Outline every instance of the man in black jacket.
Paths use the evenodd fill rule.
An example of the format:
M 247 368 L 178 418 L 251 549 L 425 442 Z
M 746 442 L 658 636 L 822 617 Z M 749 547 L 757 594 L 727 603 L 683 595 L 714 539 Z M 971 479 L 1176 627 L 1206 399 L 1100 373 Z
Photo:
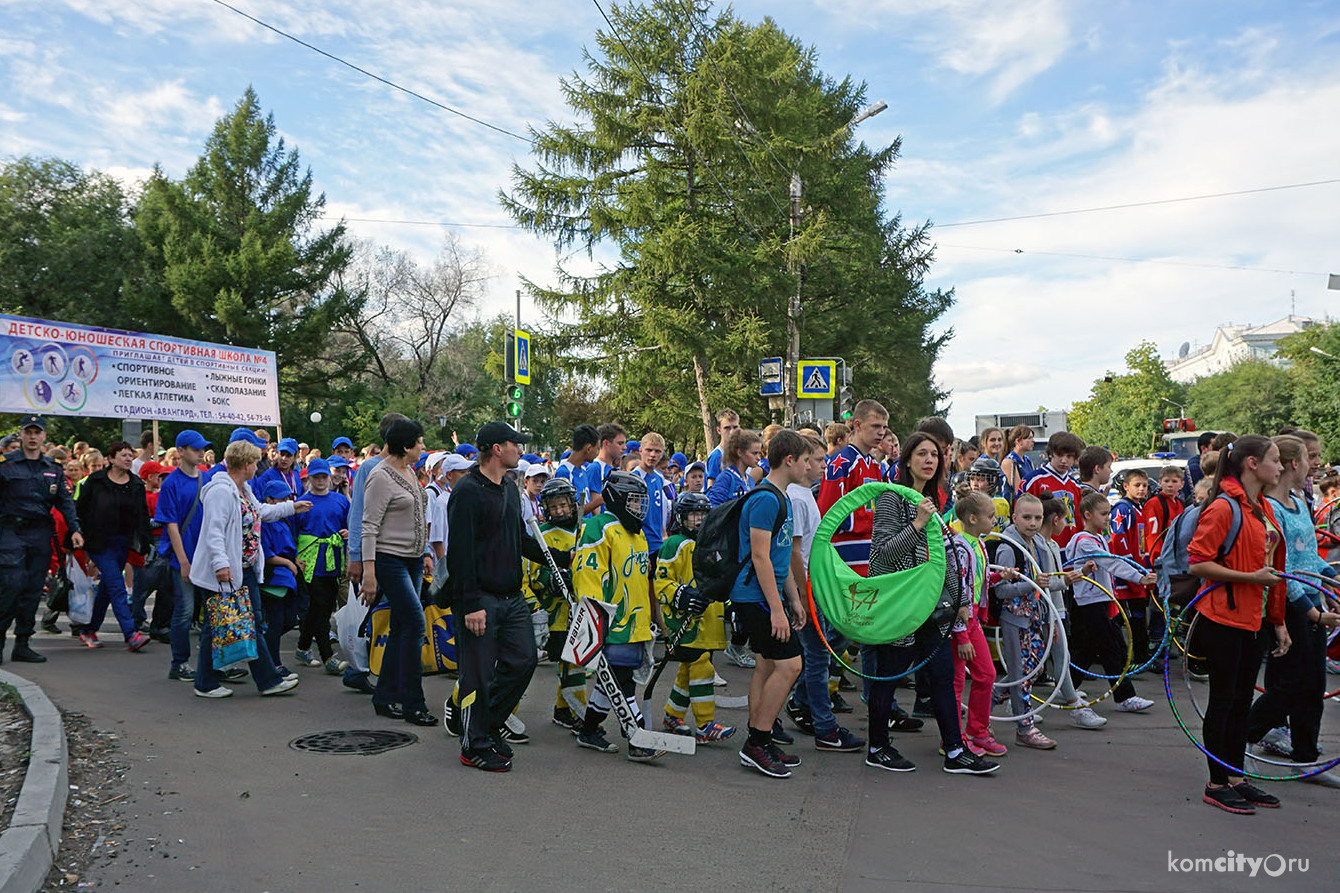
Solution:
M 530 612 L 522 593 L 522 556 L 546 562 L 545 548 L 526 533 L 521 517 L 520 492 L 503 475 L 518 464 L 522 446 L 531 438 L 498 421 L 486 423 L 476 437 L 479 462 L 455 485 L 448 507 L 447 561 L 458 652 L 460 721 L 462 726 L 461 763 L 486 771 L 503 772 L 511 769 L 512 751 L 504 736 L 503 725 L 523 695 L 538 662 Z M 571 564 L 569 553 L 553 553 L 560 566 Z

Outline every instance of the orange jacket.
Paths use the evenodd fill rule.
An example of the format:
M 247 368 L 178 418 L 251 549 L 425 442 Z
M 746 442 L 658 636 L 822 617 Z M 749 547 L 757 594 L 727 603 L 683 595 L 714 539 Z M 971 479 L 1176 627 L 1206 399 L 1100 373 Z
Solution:
M 1241 529 L 1232 549 L 1222 560 L 1216 557 L 1230 529 L 1232 516 L 1231 508 L 1221 500 L 1210 500 L 1201 512 L 1196 531 L 1188 547 L 1189 564 L 1215 561 L 1232 570 L 1250 573 L 1264 568 L 1267 545 L 1266 517 L 1279 529 L 1269 504 L 1263 498 L 1254 504 L 1249 502 L 1239 480 L 1225 477 L 1220 484 L 1222 494 L 1237 501 L 1242 511 Z M 1265 598 L 1265 619 L 1275 625 L 1285 623 L 1286 584 L 1282 581 L 1266 590 L 1256 585 L 1224 584 L 1210 590 L 1214 582 L 1207 582 L 1200 589 L 1206 594 L 1196 602 L 1196 609 L 1208 618 L 1226 626 L 1253 631 L 1261 628 L 1263 602 Z M 1272 565 L 1277 571 L 1285 571 L 1286 545 L 1280 540 L 1274 550 Z

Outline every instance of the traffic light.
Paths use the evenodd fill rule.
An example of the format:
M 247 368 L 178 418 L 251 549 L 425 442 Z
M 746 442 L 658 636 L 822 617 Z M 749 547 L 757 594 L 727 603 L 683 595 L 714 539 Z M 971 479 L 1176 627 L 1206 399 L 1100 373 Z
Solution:
M 524 388 L 517 384 L 510 384 L 506 386 L 505 399 L 505 409 L 507 417 L 511 420 L 517 420 L 522 416 L 523 406 Z
M 853 389 L 849 386 L 843 386 L 839 392 L 839 416 L 841 420 L 845 422 L 852 417 L 854 408 L 854 394 Z

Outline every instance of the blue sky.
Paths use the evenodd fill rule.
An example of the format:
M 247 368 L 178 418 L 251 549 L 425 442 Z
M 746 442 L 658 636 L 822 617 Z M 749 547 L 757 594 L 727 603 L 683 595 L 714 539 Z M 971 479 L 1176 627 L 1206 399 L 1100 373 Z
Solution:
M 863 79 L 890 110 L 862 124 L 856 135 L 874 145 L 902 136 L 904 156 L 888 179 L 887 203 L 909 222 L 934 221 L 937 259 L 928 284 L 956 289 L 959 303 L 945 321 L 956 333 L 936 372 L 953 394 L 952 424 L 969 430 L 975 413 L 1067 407 L 1143 337 L 1171 355 L 1183 341 L 1207 343 L 1219 323 L 1271 321 L 1290 312 L 1325 317 L 1340 293 L 1325 290 L 1325 273 L 1340 270 L 1334 238 L 1340 218 L 1340 184 L 1151 207 L 972 226 L 946 226 L 958 222 L 1340 178 L 1340 3 L 1190 2 L 1172 3 L 950 0 L 753 0 L 733 5 L 746 21 L 768 16 L 817 49 L 825 72 Z M 255 26 L 208 0 L 0 0 L 0 155 L 57 155 L 135 181 L 157 162 L 175 177 L 194 161 L 214 121 L 251 83 L 290 144 L 300 148 L 335 216 L 508 224 L 493 199 L 525 145 L 400 94 Z M 357 3 L 344 0 L 230 0 L 234 5 L 351 61 L 509 130 L 567 115 L 557 86 L 603 24 L 594 5 L 583 0 Z M 519 274 L 547 282 L 556 258 L 551 245 L 512 229 L 457 229 L 463 244 L 484 250 L 496 272 L 479 312 L 509 310 Z M 422 226 L 353 222 L 354 235 L 433 256 L 443 230 Z

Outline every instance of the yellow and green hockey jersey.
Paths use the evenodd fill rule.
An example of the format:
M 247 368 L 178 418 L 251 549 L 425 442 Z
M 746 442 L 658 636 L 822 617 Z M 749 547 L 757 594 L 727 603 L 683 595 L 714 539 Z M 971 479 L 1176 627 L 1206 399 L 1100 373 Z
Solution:
M 577 597 L 589 596 L 616 606 L 616 611 L 606 642 L 613 644 L 640 643 L 651 639 L 651 614 L 648 546 L 644 535 L 640 532 L 633 534 L 621 525 L 613 514 L 599 514 L 586 519 L 581 541 L 573 561 L 572 572 Z
M 550 593 L 549 584 L 551 572 L 546 562 L 536 562 L 526 558 L 523 562 L 524 585 L 527 601 L 547 611 L 549 616 L 549 630 L 554 631 L 566 631 L 569 623 L 569 606 L 565 598 L 557 591 Z M 561 551 L 572 551 L 576 544 L 576 532 L 565 528 L 545 523 L 541 528 L 545 542 L 550 548 Z
M 655 587 L 656 595 L 662 606 L 662 614 L 672 635 L 686 619 L 693 624 L 680 642 L 681 646 L 713 651 L 725 648 L 724 603 L 713 601 L 702 615 L 695 617 L 674 612 L 672 605 L 676 590 L 682 585 L 696 586 L 692 564 L 695 541 L 681 534 L 675 534 L 665 542 L 658 553 Z

